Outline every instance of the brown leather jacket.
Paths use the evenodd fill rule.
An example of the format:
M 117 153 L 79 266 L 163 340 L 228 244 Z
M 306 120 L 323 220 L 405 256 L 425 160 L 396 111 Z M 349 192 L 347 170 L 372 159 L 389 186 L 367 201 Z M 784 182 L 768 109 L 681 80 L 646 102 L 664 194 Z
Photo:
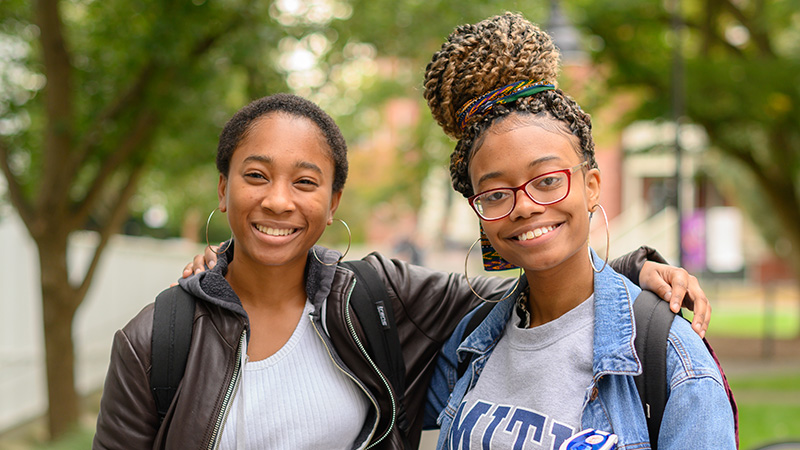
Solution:
M 163 422 L 159 424 L 149 381 L 153 304 L 148 305 L 122 329 L 115 334 L 93 445 L 93 449 L 216 449 L 239 375 L 239 353 L 248 328 L 246 315 L 235 297 L 221 295 L 209 287 L 225 273 L 227 265 L 223 257 L 214 269 L 181 281 L 181 286 L 199 298 L 195 311 L 192 340 L 184 376 Z M 418 448 L 422 424 L 425 396 L 438 350 L 459 322 L 478 302 L 461 275 L 435 271 L 372 253 L 364 259 L 374 266 L 385 283 L 392 304 L 406 368 L 404 402 L 410 428 L 407 441 L 410 448 Z M 333 362 L 357 381 L 372 402 L 371 411 L 354 448 L 404 449 L 403 438 L 397 424 L 397 396 L 384 376 L 367 360 L 361 348 L 366 341 L 349 301 L 355 279 L 353 272 L 341 266 L 325 266 L 309 256 L 307 274 L 307 294 L 316 308 L 311 318 L 316 332 L 330 351 Z M 655 259 L 653 250 L 642 248 L 611 263 L 614 268 L 638 282 L 638 272 L 646 258 Z M 471 281 L 473 288 L 484 297 L 500 294 L 511 286 L 515 280 L 506 278 L 477 277 Z M 325 261 L 327 250 L 317 247 L 317 251 Z

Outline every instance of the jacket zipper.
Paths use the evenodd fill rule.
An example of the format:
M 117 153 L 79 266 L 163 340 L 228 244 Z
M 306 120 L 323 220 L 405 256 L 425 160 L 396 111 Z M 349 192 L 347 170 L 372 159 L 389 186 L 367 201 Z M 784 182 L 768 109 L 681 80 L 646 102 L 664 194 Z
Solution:
M 230 402 L 235 392 L 239 382 L 241 367 L 241 353 L 245 343 L 247 329 L 245 328 L 242 332 L 239 343 L 233 376 L 229 384 L 224 397 L 221 412 L 215 423 L 212 435 L 207 448 L 209 450 L 217 449 L 219 444 L 217 441 L 220 435 L 220 431 L 222 426 L 226 420 L 230 410 Z
M 354 277 L 352 285 L 348 293 L 347 299 L 344 310 L 347 325 L 352 337 L 362 353 L 375 372 L 376 372 L 387 389 L 392 407 L 392 412 L 390 425 L 384 434 L 373 443 L 366 448 L 368 449 L 374 447 L 386 438 L 391 432 L 395 425 L 397 413 L 397 409 L 396 400 L 390 383 L 375 363 L 370 357 L 364 346 L 358 336 L 353 325 L 352 319 L 349 308 L 351 297 L 357 281 Z M 376 404 L 376 411 L 379 413 L 376 421 L 376 427 L 380 417 L 380 411 Z
M 347 370 L 339 364 L 336 361 L 327 342 L 323 338 L 317 326 L 311 318 L 310 318 L 312 326 L 315 331 L 322 342 L 329 356 L 335 367 L 336 367 L 356 384 L 365 394 L 375 408 L 377 415 L 375 424 L 370 435 L 374 434 L 378 424 L 380 416 L 379 405 L 372 395 L 363 384 L 362 382 L 355 377 Z

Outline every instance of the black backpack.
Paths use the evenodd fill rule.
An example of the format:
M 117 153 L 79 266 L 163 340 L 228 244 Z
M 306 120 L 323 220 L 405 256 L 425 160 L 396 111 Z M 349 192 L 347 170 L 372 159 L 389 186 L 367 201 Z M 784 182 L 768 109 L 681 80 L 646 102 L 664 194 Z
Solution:
M 642 290 L 634 303 L 634 313 L 637 333 L 634 343 L 635 348 L 643 366 L 643 373 L 634 378 L 646 417 L 652 450 L 657 450 L 658 435 L 667 399 L 666 354 L 668 334 L 676 314 L 669 309 L 669 304 L 650 291 Z M 487 302 L 479 307 L 469 321 L 462 336 L 462 341 L 484 320 L 496 303 Z M 457 369 L 459 379 L 465 374 L 471 362 L 471 358 L 466 358 L 459 362 Z M 726 387 L 735 414 L 736 410 L 735 403 L 726 382 Z M 725 378 L 724 371 L 719 367 L 722 377 Z M 738 423 L 737 426 L 737 444 L 738 442 Z
M 380 369 L 388 378 L 397 397 L 397 425 L 406 439 L 409 427 L 404 405 L 405 379 L 405 368 L 391 304 L 384 284 L 373 267 L 365 261 L 358 260 L 341 263 L 355 272 L 357 280 L 350 301 L 364 331 L 370 350 L 369 355 Z M 164 419 L 184 373 L 191 341 L 195 303 L 195 298 L 178 285 L 161 292 L 155 299 L 152 335 L 150 385 L 156 404 L 160 423 Z

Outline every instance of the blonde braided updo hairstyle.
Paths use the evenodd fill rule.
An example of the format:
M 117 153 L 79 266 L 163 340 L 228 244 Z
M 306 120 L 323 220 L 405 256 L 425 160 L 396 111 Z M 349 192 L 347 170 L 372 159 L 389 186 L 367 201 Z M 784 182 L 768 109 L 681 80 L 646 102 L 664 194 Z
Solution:
M 579 154 L 592 168 L 596 167 L 590 117 L 576 102 L 559 89 L 545 91 L 502 105 L 497 105 L 484 116 L 462 128 L 458 124 L 457 111 L 469 101 L 490 91 L 515 82 L 524 80 L 543 81 L 556 85 L 556 81 L 560 55 L 549 35 L 520 15 L 508 12 L 502 15 L 491 17 L 475 24 L 461 25 L 454 30 L 426 67 L 424 87 L 424 95 L 434 118 L 447 135 L 459 140 L 451 156 L 450 170 L 453 188 L 467 198 L 474 193 L 468 171 L 468 166 L 475 143 L 496 121 L 514 113 L 533 116 L 536 120 L 548 118 L 557 121 L 580 141 Z

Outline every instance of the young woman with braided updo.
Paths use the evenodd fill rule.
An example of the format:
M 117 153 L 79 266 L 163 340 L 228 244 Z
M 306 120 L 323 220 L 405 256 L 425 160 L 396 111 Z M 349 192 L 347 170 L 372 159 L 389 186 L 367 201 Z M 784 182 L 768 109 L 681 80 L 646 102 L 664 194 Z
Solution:
M 643 370 L 633 344 L 635 329 L 632 307 L 640 289 L 605 263 L 588 245 L 591 214 L 600 210 L 601 175 L 596 165 L 590 118 L 573 99 L 555 86 L 559 55 L 549 36 L 520 15 L 508 13 L 456 28 L 430 62 L 425 73 L 425 97 L 435 119 L 449 136 L 459 140 L 451 156 L 450 172 L 454 188 L 464 196 L 479 217 L 490 265 L 521 267 L 525 274 L 467 337 L 463 335 L 472 314 L 463 319 L 441 352 L 428 396 L 427 426 L 441 426 L 438 448 L 479 449 L 555 449 L 583 429 L 592 428 L 618 435 L 617 448 L 654 449 L 633 377 Z M 668 398 L 656 444 L 662 449 L 735 449 L 734 419 L 722 375 L 710 352 L 684 319 L 676 318 L 671 326 L 667 346 Z M 463 375 L 458 372 L 459 361 L 471 361 Z

